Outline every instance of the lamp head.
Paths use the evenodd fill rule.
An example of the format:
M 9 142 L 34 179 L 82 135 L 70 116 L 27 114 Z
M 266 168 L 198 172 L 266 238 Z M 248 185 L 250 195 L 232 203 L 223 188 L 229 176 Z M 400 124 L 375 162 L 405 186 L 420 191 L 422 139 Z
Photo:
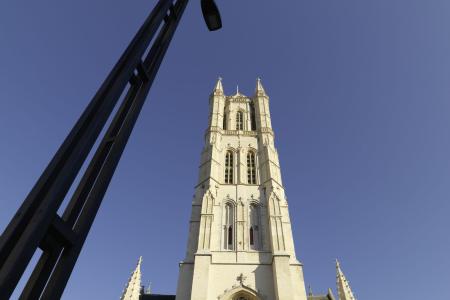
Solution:
M 204 19 L 207 26 L 210 31 L 214 31 L 220 29 L 222 26 L 221 18 L 220 13 L 216 4 L 213 0 L 201 0 L 201 7 Z

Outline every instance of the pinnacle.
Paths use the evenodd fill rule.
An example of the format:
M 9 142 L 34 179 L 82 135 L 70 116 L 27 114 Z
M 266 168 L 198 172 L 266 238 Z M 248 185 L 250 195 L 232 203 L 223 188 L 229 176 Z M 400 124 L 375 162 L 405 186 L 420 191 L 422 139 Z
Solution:
M 138 299 L 140 294 L 141 284 L 141 265 L 143 260 L 141 255 L 140 255 L 137 265 L 135 269 L 132 273 L 124 290 L 122 295 L 121 300 L 131 300 Z
M 216 94 L 223 94 L 224 92 L 222 83 L 222 79 L 223 78 L 219 77 L 214 88 L 213 93 Z
M 236 93 L 232 96 L 236 97 L 237 96 L 244 96 L 239 90 L 239 85 L 237 85 L 236 88 Z
M 256 89 L 255 91 L 256 95 L 266 95 L 266 93 L 264 89 L 262 84 L 261 79 L 259 76 L 257 79 Z
M 351 289 L 348 281 L 342 271 L 340 265 L 339 261 L 336 259 L 337 284 L 337 288 L 339 297 L 339 300 L 356 300 Z

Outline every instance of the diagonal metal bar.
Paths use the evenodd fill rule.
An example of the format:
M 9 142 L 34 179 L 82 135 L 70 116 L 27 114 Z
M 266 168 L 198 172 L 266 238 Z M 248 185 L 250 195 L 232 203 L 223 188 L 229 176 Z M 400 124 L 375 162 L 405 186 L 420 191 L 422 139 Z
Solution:
M 64 249 L 59 260 L 42 296 L 42 299 L 52 299 L 59 298 L 62 294 L 63 290 L 77 259 L 99 207 L 101 203 L 101 200 L 112 177 L 112 172 L 116 167 L 121 154 L 142 107 L 145 101 L 146 96 L 152 84 L 166 51 L 173 36 L 180 19 L 175 17 L 177 15 L 181 16 L 187 4 L 187 0 L 178 1 L 174 9 L 177 14 L 172 16 L 170 21 L 166 23 L 143 64 L 147 74 L 149 80 L 144 82 L 133 103 L 122 126 L 119 130 L 109 153 L 95 182 L 91 189 L 84 208 L 73 230 L 79 235 L 81 242 L 73 247 Z M 108 143 L 105 139 L 105 144 Z
M 113 69 L 49 164 L 0 238 L 0 298 L 8 298 L 22 275 L 32 256 L 47 234 L 51 221 L 82 165 L 118 100 L 123 90 L 134 76 L 133 72 L 141 63 L 141 58 L 171 6 L 173 0 L 160 0 Z M 151 84 L 147 84 L 148 88 L 142 89 L 143 100 L 147 94 Z M 39 264 L 42 270 L 51 270 L 47 263 Z M 57 255 L 45 255 L 53 261 Z M 117 151 L 118 155 L 116 166 L 120 157 L 121 151 Z M 115 167 L 109 170 L 111 177 Z M 103 198 L 103 194 L 99 194 L 100 200 Z M 188 0 L 183 0 L 185 6 Z M 110 178 L 105 185 L 105 191 Z M 127 136 L 123 148 L 126 144 Z
M 50 251 L 45 251 L 41 256 L 38 262 L 38 267 L 35 268 L 21 295 L 21 299 L 38 299 L 40 296 L 48 280 L 61 253 L 64 248 L 63 244 L 55 244 Z M 104 143 L 101 143 L 79 184 L 79 185 L 65 210 L 65 212 L 62 218 L 67 226 L 73 227 L 84 204 L 80 199 L 86 197 L 89 190 L 79 188 L 85 186 L 91 182 L 95 182 L 95 176 L 99 171 L 101 167 L 102 155 L 104 155 Z M 128 90 L 127 94 L 118 111 L 118 114 L 123 114 L 123 112 L 136 95 L 141 83 L 137 83 Z M 107 140 L 111 129 L 105 135 L 104 140 Z M 110 128 L 115 123 L 118 121 L 111 123 Z
M 144 24 L 136 35 L 96 94 L 49 164 L 0 238 L 0 268 L 5 262 L 16 242 L 13 237 L 24 230 L 30 218 L 51 188 L 63 173 L 66 184 L 61 186 L 61 193 L 65 194 L 69 186 L 94 143 L 97 136 L 112 110 L 133 71 L 140 62 L 142 56 L 170 6 L 172 1 L 166 0 L 160 0 Z
M 21 294 L 20 299 L 57 299 L 61 297 L 102 201 L 135 124 L 167 50 L 189 0 L 159 0 L 154 8 L 128 46 L 44 171 L 0 238 L 0 299 L 8 299 L 22 276 L 33 255 L 39 247 L 44 251 Z M 59 208 L 102 130 L 125 90 L 126 94 L 119 107 L 69 202 L 61 218 L 56 212 Z M 215 30 L 221 27 L 220 15 L 213 0 L 202 0 L 202 10 L 209 30 Z M 142 57 L 151 44 L 150 50 L 143 61 Z

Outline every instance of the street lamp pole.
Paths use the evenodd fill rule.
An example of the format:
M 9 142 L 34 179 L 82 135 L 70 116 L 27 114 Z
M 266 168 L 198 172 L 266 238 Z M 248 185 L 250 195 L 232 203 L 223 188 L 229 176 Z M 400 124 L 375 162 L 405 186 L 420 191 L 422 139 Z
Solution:
M 24 288 L 21 293 L 20 299 L 60 299 L 76 262 L 112 177 L 162 61 L 189 0 L 159 0 L 150 14 L 97 92 L 36 183 L 0 237 L 0 299 L 8 299 L 12 294 L 35 252 L 40 248 L 43 252 Z M 58 216 L 57 212 L 110 116 L 117 105 L 119 107 L 72 196 L 62 216 Z M 221 29 L 221 18 L 214 0 L 200 0 L 204 18 L 209 30 Z

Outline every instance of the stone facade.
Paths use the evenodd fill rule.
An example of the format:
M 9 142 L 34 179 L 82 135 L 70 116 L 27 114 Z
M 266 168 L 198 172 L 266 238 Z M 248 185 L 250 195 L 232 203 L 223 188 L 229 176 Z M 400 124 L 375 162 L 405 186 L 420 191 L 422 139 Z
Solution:
M 258 79 L 254 96 L 248 97 L 238 92 L 231 97 L 224 94 L 222 83 L 219 79 L 210 97 L 209 125 L 205 135 L 205 145 L 202 152 L 198 182 L 193 200 L 186 257 L 180 265 L 180 269 L 176 300 L 247 299 L 263 299 L 306 300 L 302 264 L 296 259 L 287 202 L 282 183 L 278 154 L 274 144 L 274 134 L 272 128 L 268 97 L 259 79 Z

